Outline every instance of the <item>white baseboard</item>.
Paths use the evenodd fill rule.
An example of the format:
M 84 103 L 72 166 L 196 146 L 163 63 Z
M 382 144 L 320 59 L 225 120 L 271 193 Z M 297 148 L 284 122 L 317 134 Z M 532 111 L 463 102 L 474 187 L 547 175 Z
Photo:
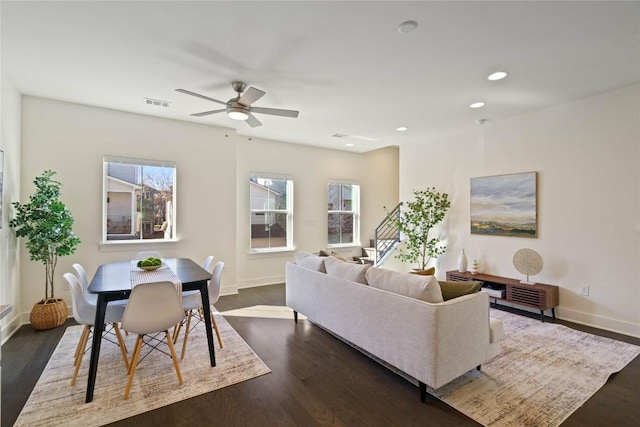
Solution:
M 2 327 L 1 332 L 2 339 L 1 342 L 2 345 L 12 336 L 16 333 L 15 332 L 25 323 L 21 323 L 22 315 L 18 315 L 13 317 L 6 325 Z M 27 321 L 29 316 L 29 313 L 27 313 Z
M 280 275 L 276 276 L 263 277 L 254 279 L 246 280 L 238 282 L 237 287 L 238 289 L 242 289 L 263 286 L 277 284 L 285 282 L 285 275 Z
M 560 306 L 555 309 L 557 318 L 567 321 L 604 330 L 634 337 L 640 338 L 640 325 L 619 320 L 568 309 Z M 540 310 L 504 301 L 499 301 L 498 305 L 510 307 L 529 312 L 534 313 L 539 315 Z M 550 310 L 546 310 L 544 315 L 551 316 Z
M 588 313 L 581 312 L 560 307 L 556 308 L 556 314 L 558 318 L 568 321 L 600 329 L 622 334 L 635 337 L 640 338 L 640 324 L 613 319 Z
M 220 296 L 233 295 L 238 294 L 238 287 L 235 285 L 222 285 L 220 289 Z

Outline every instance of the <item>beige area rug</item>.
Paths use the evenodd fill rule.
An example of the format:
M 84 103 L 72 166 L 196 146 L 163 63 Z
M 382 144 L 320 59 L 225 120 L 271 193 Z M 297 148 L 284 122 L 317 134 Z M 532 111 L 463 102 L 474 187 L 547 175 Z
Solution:
M 221 313 L 226 317 L 232 316 L 235 317 L 267 318 L 269 318 L 293 320 L 293 310 L 285 306 L 254 305 L 256 306 L 247 307 L 239 309 L 229 310 Z M 302 320 L 306 319 L 305 315 L 299 314 L 297 319 Z
M 94 426 L 103 425 L 263 375 L 272 372 L 219 313 L 214 313 L 222 338 L 224 347 L 220 350 L 214 332 L 214 342 L 216 346 L 216 368 L 210 365 L 205 329 L 201 322 L 190 332 L 185 358 L 179 362 L 184 384 L 179 386 L 171 358 L 156 350 L 139 363 L 128 400 L 122 400 L 128 379 L 119 347 L 103 340 L 93 401 L 85 404 L 85 398 L 89 360 L 89 351 L 85 354 L 76 385 L 71 388 L 70 381 L 73 371 L 73 355 L 82 330 L 82 326 L 69 327 L 59 343 L 17 420 L 15 426 L 44 426 L 71 425 Z M 130 357 L 134 347 L 135 335 L 125 336 Z M 176 352 L 180 355 L 183 333 L 176 346 Z M 160 348 L 167 349 L 166 344 L 161 344 Z
M 622 342 L 577 331 L 559 324 L 548 323 L 503 311 L 491 309 L 491 317 L 504 319 L 505 337 L 502 344 L 502 353 L 482 366 L 482 373 L 474 370 L 436 390 L 428 389 L 430 393 L 476 421 L 486 426 L 517 426 L 554 427 L 559 425 L 605 384 L 610 375 L 621 370 L 640 354 L 640 347 Z

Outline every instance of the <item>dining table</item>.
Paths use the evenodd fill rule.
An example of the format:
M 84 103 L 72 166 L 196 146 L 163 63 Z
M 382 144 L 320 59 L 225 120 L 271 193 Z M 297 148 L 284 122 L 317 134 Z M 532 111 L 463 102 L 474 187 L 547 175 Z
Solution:
M 97 294 L 97 301 L 87 386 L 85 403 L 90 403 L 93 399 L 101 342 L 104 329 L 104 323 L 107 304 L 111 301 L 123 300 L 129 298 L 133 286 L 132 261 L 124 261 L 100 265 L 90 283 L 88 288 L 89 292 Z M 183 291 L 199 290 L 201 295 L 203 311 L 211 365 L 212 367 L 216 366 L 213 334 L 211 322 L 211 311 L 208 290 L 208 282 L 211 278 L 211 274 L 190 258 L 163 258 L 163 263 L 170 268 L 181 284 Z

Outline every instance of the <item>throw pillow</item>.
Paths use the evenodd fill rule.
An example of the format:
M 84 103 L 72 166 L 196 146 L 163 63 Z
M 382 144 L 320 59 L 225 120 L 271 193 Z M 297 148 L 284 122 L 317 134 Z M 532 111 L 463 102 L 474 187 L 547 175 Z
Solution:
M 427 302 L 434 303 L 444 302 L 439 283 L 434 276 L 424 276 L 398 272 L 375 267 L 368 270 L 366 274 L 367 281 L 370 286 Z
M 296 264 L 302 267 L 316 271 L 326 273 L 324 262 L 325 258 L 306 252 L 297 252 L 296 255 Z
M 333 276 L 340 277 L 355 282 L 367 285 L 366 274 L 367 270 L 372 266 L 368 264 L 355 264 L 342 261 L 332 256 L 324 258 L 325 262 L 326 273 Z
M 458 297 L 465 295 L 474 293 L 479 291 L 483 285 L 483 281 L 440 281 L 439 283 L 441 288 L 443 299 L 446 301 Z

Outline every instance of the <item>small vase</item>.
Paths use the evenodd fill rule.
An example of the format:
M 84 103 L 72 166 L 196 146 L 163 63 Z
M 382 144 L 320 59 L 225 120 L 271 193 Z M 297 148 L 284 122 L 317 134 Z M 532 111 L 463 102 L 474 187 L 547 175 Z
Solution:
M 466 272 L 467 270 L 467 258 L 463 249 L 460 254 L 458 258 L 457 263 L 458 271 L 461 272 Z
M 470 273 L 474 275 L 479 273 L 479 266 L 478 261 L 474 259 L 471 264 L 470 269 L 469 268 Z

